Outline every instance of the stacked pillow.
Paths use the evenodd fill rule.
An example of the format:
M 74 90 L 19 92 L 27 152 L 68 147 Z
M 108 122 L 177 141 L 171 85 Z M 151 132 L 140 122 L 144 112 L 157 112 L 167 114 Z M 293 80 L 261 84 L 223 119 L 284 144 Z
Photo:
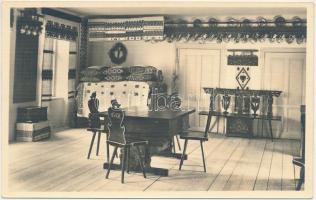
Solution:
M 102 72 L 107 67 L 101 66 L 92 66 L 90 67 L 89 67 L 80 72 L 80 81 L 83 82 L 98 82 L 102 81 L 104 76 Z
M 83 70 L 80 74 L 80 81 L 83 82 L 89 82 L 112 81 L 125 81 L 123 80 L 132 81 L 162 81 L 163 77 L 162 76 L 162 72 L 161 70 L 157 70 L 155 67 L 151 66 L 137 66 L 123 67 L 121 66 L 113 67 L 97 66 L 93 66 Z
M 126 77 L 126 80 L 133 81 L 158 81 L 158 71 L 155 67 L 151 66 L 132 66 L 128 68 L 130 75 Z
M 113 67 L 104 69 L 102 72 L 104 76 L 105 77 L 103 77 L 105 81 L 122 81 L 126 79 L 126 78 L 129 74 L 128 69 L 124 67 L 119 66 L 117 67 Z

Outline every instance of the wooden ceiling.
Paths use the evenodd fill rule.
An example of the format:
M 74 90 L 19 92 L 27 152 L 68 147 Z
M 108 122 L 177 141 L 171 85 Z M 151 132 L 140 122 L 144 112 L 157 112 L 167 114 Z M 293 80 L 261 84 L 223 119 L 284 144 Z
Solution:
M 249 16 L 273 16 L 277 15 L 306 17 L 306 8 L 296 4 L 288 4 L 274 3 L 273 5 L 263 4 L 240 3 L 236 4 L 236 3 L 217 4 L 202 2 L 172 2 L 170 3 L 166 2 L 162 3 L 146 2 L 133 2 L 115 3 L 88 4 L 84 4 L 76 5 L 76 7 L 69 7 L 57 8 L 60 10 L 74 14 L 82 17 L 91 16 L 127 15 L 162 15 L 166 16 L 170 15 L 191 16 L 242 16 L 246 17 Z

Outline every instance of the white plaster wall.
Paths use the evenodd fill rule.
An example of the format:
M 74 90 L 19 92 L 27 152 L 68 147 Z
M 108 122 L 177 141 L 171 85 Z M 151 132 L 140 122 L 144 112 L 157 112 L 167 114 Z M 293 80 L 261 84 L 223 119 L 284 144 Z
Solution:
M 299 45 L 295 43 L 289 44 L 285 42 L 279 43 L 271 43 L 268 41 L 261 43 L 233 43 L 235 42 L 217 44 L 216 42 L 208 42 L 202 44 L 198 42 L 175 42 L 169 43 L 164 41 L 155 43 L 140 41 L 124 41 L 123 43 L 126 47 L 128 51 L 127 60 L 121 66 L 140 65 L 151 65 L 162 70 L 165 82 L 167 83 L 169 90 L 171 86 L 172 73 L 176 65 L 176 48 L 196 48 L 217 49 L 221 50 L 221 64 L 220 87 L 236 88 L 235 75 L 236 77 L 236 71 L 235 67 L 230 67 L 226 66 L 227 49 L 242 48 L 259 49 L 259 67 L 250 67 L 250 72 L 251 80 L 249 83 L 249 88 L 254 89 L 260 89 L 262 80 L 261 80 L 264 56 L 262 52 L 265 49 L 273 49 L 278 50 L 281 52 L 285 49 L 306 49 L 305 44 L 301 44 Z M 108 51 L 117 42 L 106 42 L 101 41 L 97 42 L 90 42 L 88 45 L 88 66 L 98 65 L 113 66 L 108 55 Z
M 10 57 L 9 61 L 10 61 L 9 81 L 8 85 L 9 91 L 9 112 L 8 116 L 9 120 L 9 142 L 15 141 L 15 126 L 17 115 L 17 107 L 36 106 L 48 106 L 48 118 L 53 128 L 56 128 L 68 125 L 69 117 L 69 113 L 71 113 L 73 108 L 73 101 L 69 102 L 70 106 L 69 107 L 70 111 L 64 111 L 68 109 L 68 107 L 65 107 L 65 103 L 61 100 L 57 99 L 47 103 L 47 102 L 42 104 L 41 99 L 41 72 L 42 68 L 41 67 L 43 46 L 44 44 L 40 38 L 39 45 L 39 64 L 37 74 L 38 74 L 37 81 L 37 85 L 38 87 L 36 97 L 36 101 L 20 103 L 13 103 L 14 78 L 15 62 L 15 56 L 16 34 L 16 20 L 17 12 L 15 9 L 14 19 L 14 23 L 13 28 L 10 29 Z M 45 16 L 45 19 L 51 19 L 59 21 L 63 23 L 69 22 L 67 23 L 73 26 L 75 25 L 79 28 L 79 24 L 75 23 L 49 16 Z M 66 83 L 65 86 L 69 86 Z M 44 23 L 43 27 L 46 25 Z M 41 37 L 44 35 L 42 33 Z M 68 106 L 68 100 L 67 103 Z M 63 113 L 63 115 L 60 114 Z
M 237 44 L 232 42 L 228 43 L 223 43 L 217 44 L 216 42 L 212 42 L 201 44 L 198 42 L 176 42 L 178 43 L 159 42 L 153 44 L 149 42 L 139 41 L 127 41 L 122 43 L 126 45 L 128 52 L 127 61 L 121 65 L 123 66 L 136 65 L 140 64 L 154 66 L 162 70 L 170 93 L 172 73 L 175 68 L 176 58 L 176 49 L 179 48 L 219 49 L 221 51 L 220 74 L 220 83 L 219 87 L 236 88 L 237 84 L 235 77 L 236 75 L 236 67 L 230 66 L 226 66 L 227 60 L 227 49 L 238 48 L 251 48 L 259 50 L 259 67 L 250 67 L 250 73 L 251 79 L 248 85 L 250 89 L 262 89 L 262 75 L 264 66 L 264 50 L 271 49 L 281 52 L 288 49 L 295 49 L 300 51 L 304 51 L 306 47 L 304 43 L 299 45 L 295 43 L 289 44 L 285 42 L 279 43 L 271 43 L 267 41 L 263 43 L 243 43 Z M 88 55 L 88 65 L 101 65 L 112 66 L 111 62 L 107 53 L 115 42 L 92 42 L 89 44 Z M 285 134 L 282 138 L 289 138 L 289 136 Z M 257 126 L 256 122 L 254 125 L 256 132 Z M 220 123 L 220 127 L 222 127 L 223 123 Z
M 15 137 L 15 126 L 17 115 L 17 107 L 33 106 L 37 105 L 37 101 L 28 102 L 20 103 L 13 103 L 13 99 L 14 81 L 15 61 L 15 56 L 16 36 L 16 27 L 15 29 L 16 22 L 16 18 L 15 16 L 14 26 L 10 30 L 10 69 L 9 76 L 10 74 L 8 86 L 9 90 L 9 137 L 9 141 L 14 141 Z M 35 95 L 39 95 L 38 93 Z
M 127 41 L 122 43 L 126 46 L 128 51 L 127 60 L 121 66 L 142 65 L 150 65 L 155 67 L 163 71 L 164 81 L 169 85 L 171 84 L 172 72 L 174 70 L 176 54 L 175 47 L 175 43 L 162 42 L 154 43 L 147 42 L 141 41 Z M 98 65 L 113 66 L 109 58 L 108 53 L 110 49 L 116 42 L 90 42 L 88 45 L 88 66 Z

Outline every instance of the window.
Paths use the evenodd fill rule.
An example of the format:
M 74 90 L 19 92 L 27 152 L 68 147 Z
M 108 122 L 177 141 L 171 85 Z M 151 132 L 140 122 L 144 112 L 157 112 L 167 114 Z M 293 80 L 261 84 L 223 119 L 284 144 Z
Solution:
M 77 45 L 75 41 L 70 41 L 62 40 L 51 38 L 46 38 L 44 46 L 44 53 L 42 73 L 42 101 L 49 101 L 55 98 L 66 98 L 74 96 L 76 71 L 77 55 L 76 48 L 77 50 Z

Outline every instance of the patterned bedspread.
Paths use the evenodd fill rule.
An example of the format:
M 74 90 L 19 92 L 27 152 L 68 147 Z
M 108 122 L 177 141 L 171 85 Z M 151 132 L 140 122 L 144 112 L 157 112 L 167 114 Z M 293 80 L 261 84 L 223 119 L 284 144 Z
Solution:
M 96 83 L 88 82 L 83 82 L 78 85 L 76 101 L 77 101 L 77 117 L 88 117 L 89 114 L 88 101 L 90 98 L 91 93 L 95 91 L 99 100 L 99 111 L 106 111 L 110 105 L 110 101 L 115 98 L 120 103 L 122 108 L 136 107 L 139 109 L 147 109 L 147 104 L 148 96 L 150 89 L 148 82 L 128 81 L 112 82 L 104 81 Z

